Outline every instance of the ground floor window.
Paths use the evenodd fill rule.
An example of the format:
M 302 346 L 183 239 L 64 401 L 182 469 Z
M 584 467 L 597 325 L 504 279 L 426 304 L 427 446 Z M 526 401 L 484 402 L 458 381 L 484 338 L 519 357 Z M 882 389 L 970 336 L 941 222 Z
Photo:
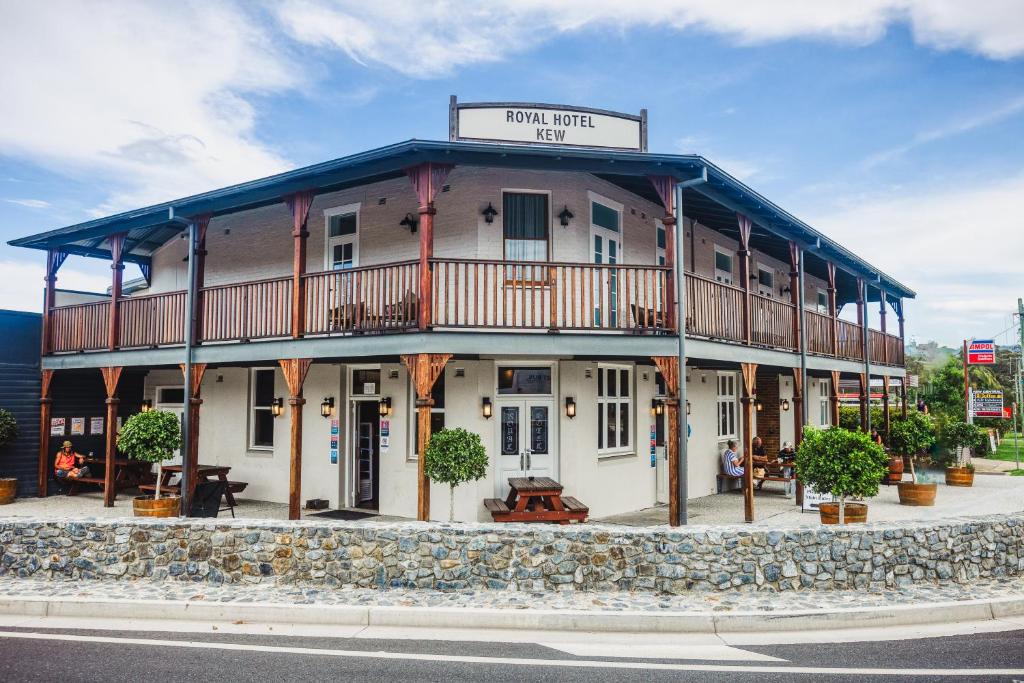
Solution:
M 830 398 L 830 382 L 827 380 L 821 380 L 819 384 L 820 388 L 819 401 L 819 425 L 824 426 L 830 426 L 831 421 Z
M 624 366 L 598 365 L 598 376 L 597 408 L 598 414 L 598 454 L 618 454 L 630 451 L 630 440 L 632 405 L 632 369 Z
M 550 395 L 552 384 L 552 370 L 550 366 L 527 366 L 523 367 L 511 366 L 499 366 L 497 375 L 497 394 L 502 395 Z
M 718 431 L 718 439 L 737 439 L 736 417 L 737 413 L 736 404 L 737 399 L 736 388 L 736 374 L 731 372 L 718 373 L 717 399 Z
M 431 435 L 445 429 L 445 373 L 441 372 L 433 387 L 431 394 L 434 404 L 431 408 Z M 413 390 L 411 404 L 411 420 L 413 427 L 413 438 L 411 447 L 412 459 L 418 458 L 419 428 L 418 412 L 415 406 L 415 393 Z
M 272 368 L 252 368 L 250 378 L 250 423 L 249 448 L 254 449 L 260 449 L 271 450 L 274 445 L 274 419 L 272 408 L 275 398 L 275 376 L 276 370 Z

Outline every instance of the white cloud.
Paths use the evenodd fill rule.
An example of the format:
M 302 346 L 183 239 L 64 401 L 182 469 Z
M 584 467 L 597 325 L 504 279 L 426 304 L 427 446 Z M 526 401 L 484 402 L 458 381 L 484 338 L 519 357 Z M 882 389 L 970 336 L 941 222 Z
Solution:
M 952 0 L 778 0 L 774 2 L 703 0 L 652 0 L 630 4 L 615 0 L 491 0 L 487 2 L 425 2 L 414 0 L 368 3 L 358 0 L 289 0 L 275 7 L 278 18 L 292 37 L 313 46 L 338 48 L 360 64 L 381 65 L 415 78 L 440 77 L 466 65 L 498 61 L 552 39 L 559 33 L 596 29 L 622 31 L 639 26 L 671 27 L 677 30 L 698 30 L 724 35 L 743 46 L 803 37 L 864 45 L 880 38 L 892 24 L 908 23 L 917 43 L 942 50 L 961 49 L 999 60 L 1024 55 L 1024 6 L 1013 0 L 979 0 L 969 3 Z
M 0 270 L 4 278 L 4 286 L 0 288 L 0 309 L 42 312 L 43 283 L 45 276 L 45 264 L 37 257 L 34 262 L 25 260 L 0 260 Z M 110 284 L 110 277 L 80 269 L 70 262 L 62 267 L 58 273 L 58 288 L 103 293 Z
M 908 332 L 920 339 L 933 339 L 950 345 L 966 336 L 983 337 L 1003 330 L 1007 315 L 1016 309 L 1016 299 L 1024 290 L 1024 272 L 1015 259 L 1024 252 L 1024 232 L 1020 228 L 1020 197 L 1024 195 L 1024 174 L 989 184 L 967 188 L 941 187 L 884 198 L 866 198 L 849 208 L 816 217 L 810 223 L 917 291 L 919 299 L 907 303 Z
M 49 202 L 37 199 L 4 199 L 5 202 L 21 206 L 28 208 L 41 209 L 49 208 L 50 206 Z
M 46 3 L 5 3 L 0 28 L 0 87 L 6 102 L 0 113 L 0 153 L 29 159 L 65 175 L 102 181 L 112 192 L 98 212 L 106 213 L 281 171 L 289 165 L 281 155 L 253 136 L 257 113 L 245 96 L 289 89 L 299 80 L 289 62 L 255 17 L 229 3 L 176 2 L 122 2 L 86 3 L 54 0 Z

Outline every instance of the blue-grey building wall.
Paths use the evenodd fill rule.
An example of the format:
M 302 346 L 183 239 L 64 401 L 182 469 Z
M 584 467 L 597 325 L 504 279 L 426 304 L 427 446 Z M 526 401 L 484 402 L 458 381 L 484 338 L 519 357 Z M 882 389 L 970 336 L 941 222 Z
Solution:
M 19 434 L 15 441 L 0 448 L 0 476 L 18 478 L 17 496 L 34 496 L 37 492 L 39 428 L 41 314 L 0 310 L 0 407 L 8 410 L 13 414 L 18 425 Z

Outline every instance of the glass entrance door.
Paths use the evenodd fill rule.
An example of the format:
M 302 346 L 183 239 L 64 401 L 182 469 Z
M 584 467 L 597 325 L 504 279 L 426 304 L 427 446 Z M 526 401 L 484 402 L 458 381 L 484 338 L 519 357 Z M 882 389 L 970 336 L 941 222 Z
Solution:
M 555 434 L 551 423 L 555 416 L 553 399 L 534 399 L 501 400 L 496 404 L 499 421 L 497 452 L 496 495 L 504 499 L 509 493 L 508 479 L 512 477 L 534 476 L 555 478 L 557 474 L 557 450 Z

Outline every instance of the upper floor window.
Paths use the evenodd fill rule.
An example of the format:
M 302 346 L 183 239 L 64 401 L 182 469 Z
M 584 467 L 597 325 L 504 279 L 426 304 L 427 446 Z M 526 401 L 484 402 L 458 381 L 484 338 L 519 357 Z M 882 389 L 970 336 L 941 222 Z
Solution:
M 504 259 L 516 261 L 546 261 L 549 254 L 549 239 L 548 198 L 547 194 L 514 192 L 504 192 L 503 198 Z
M 591 222 L 593 226 L 606 229 L 616 233 L 620 233 L 621 215 L 621 210 L 605 204 L 599 201 L 591 200 Z
M 824 314 L 829 314 L 828 295 L 824 290 L 818 289 L 816 298 L 817 304 L 817 312 Z
M 667 241 L 665 227 L 661 221 L 656 221 L 656 261 L 657 265 L 665 265 L 666 262 L 665 253 Z
M 325 210 L 326 232 L 325 253 L 325 267 L 329 270 L 340 270 L 356 267 L 358 263 L 359 204 L 351 204 L 345 206 L 335 207 Z
M 772 297 L 774 290 L 774 271 L 758 264 L 757 274 L 758 293 L 763 296 Z
M 715 245 L 715 280 L 730 285 L 733 283 L 733 253 Z

